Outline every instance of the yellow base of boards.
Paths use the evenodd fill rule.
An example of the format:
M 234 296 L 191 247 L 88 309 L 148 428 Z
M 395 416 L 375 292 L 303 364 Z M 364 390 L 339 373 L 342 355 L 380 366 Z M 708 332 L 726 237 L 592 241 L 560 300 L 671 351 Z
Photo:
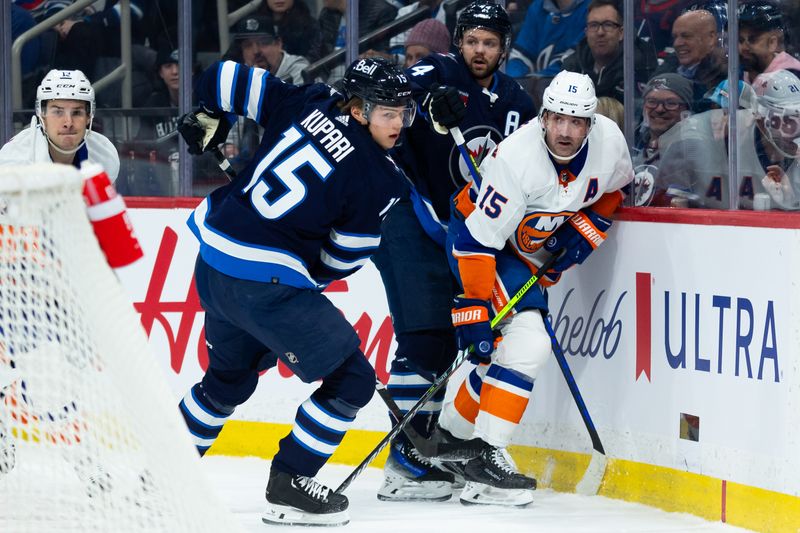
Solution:
M 609 457 L 608 465 L 598 494 L 606 497 L 640 503 L 667 511 L 688 513 L 713 521 L 719 521 L 756 531 L 774 533 L 800 533 L 800 498 L 698 474 Z M 537 478 L 540 487 L 563 492 L 572 492 L 589 464 L 591 455 L 523 446 L 511 446 L 509 450 L 522 471 Z M 292 425 L 233 420 L 228 422 L 208 455 L 254 456 L 270 459 L 278 451 L 278 441 L 290 432 Z M 371 452 L 385 434 L 377 431 L 350 430 L 331 458 L 330 462 L 356 466 Z M 386 448 L 371 464 L 375 467 L 382 467 L 387 457 Z

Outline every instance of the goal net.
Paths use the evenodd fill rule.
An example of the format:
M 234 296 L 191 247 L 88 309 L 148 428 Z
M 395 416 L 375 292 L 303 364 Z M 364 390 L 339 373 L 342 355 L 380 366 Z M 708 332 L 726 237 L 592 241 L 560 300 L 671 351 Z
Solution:
M 150 351 L 137 314 L 99 248 L 89 222 L 81 193 L 82 182 L 77 169 L 60 165 L 42 164 L 19 167 L 0 167 L 0 532 L 204 532 L 238 531 L 234 518 L 215 498 L 200 469 L 199 461 L 162 373 Z

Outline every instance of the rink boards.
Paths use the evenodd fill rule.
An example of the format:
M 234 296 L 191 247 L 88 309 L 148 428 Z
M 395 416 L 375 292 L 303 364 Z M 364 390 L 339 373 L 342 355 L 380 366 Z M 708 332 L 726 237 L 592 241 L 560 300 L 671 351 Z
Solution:
M 800 525 L 800 299 L 796 272 L 800 263 L 800 221 L 788 216 L 769 218 L 757 213 L 728 216 L 724 226 L 708 212 L 634 210 L 624 213 L 606 243 L 580 267 L 567 273 L 550 294 L 552 321 L 610 460 L 600 494 L 693 514 L 757 530 L 796 531 Z M 166 371 L 177 401 L 202 375 L 207 357 L 202 337 L 202 312 L 191 282 L 197 243 L 184 224 L 191 210 L 178 201 L 167 208 L 134 199 L 128 204 L 143 206 L 130 211 L 146 257 L 120 273 L 149 334 L 151 346 Z M 522 469 L 534 473 L 543 485 L 571 492 L 587 464 L 592 443 L 554 360 L 539 376 L 513 451 Z M 297 406 L 314 390 L 279 367 L 264 374 L 253 397 L 237 411 L 212 451 L 222 454 L 272 456 L 278 440 L 288 432 Z M 362 340 L 362 348 L 384 381 L 395 345 L 381 280 L 371 263 L 350 279 L 332 284 L 325 293 L 354 325 Z M 377 396 L 361 414 L 333 460 L 357 465 L 389 428 L 384 408 Z

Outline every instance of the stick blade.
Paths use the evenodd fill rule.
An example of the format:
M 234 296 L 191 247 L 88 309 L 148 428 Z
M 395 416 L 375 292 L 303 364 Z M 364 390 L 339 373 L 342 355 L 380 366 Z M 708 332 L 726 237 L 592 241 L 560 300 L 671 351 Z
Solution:
M 592 457 L 583 477 L 576 487 L 576 493 L 586 495 L 597 495 L 604 476 L 608 460 L 607 456 L 593 449 Z

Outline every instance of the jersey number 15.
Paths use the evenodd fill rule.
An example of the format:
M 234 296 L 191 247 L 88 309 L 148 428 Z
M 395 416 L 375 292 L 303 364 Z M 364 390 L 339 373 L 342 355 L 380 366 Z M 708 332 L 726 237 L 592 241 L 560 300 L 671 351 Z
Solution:
M 279 219 L 296 207 L 306 198 L 307 186 L 296 172 L 306 164 L 324 182 L 334 169 L 324 155 L 309 141 L 297 146 L 304 136 L 300 130 L 293 125 L 281 134 L 281 138 L 258 164 L 249 182 L 241 191 L 245 194 L 249 192 L 251 202 L 258 213 L 266 219 Z M 270 200 L 267 196 L 273 188 L 269 183 L 274 180 L 280 182 L 286 190 L 281 195 Z M 282 154 L 292 148 L 292 152 L 278 163 L 274 164 Z

